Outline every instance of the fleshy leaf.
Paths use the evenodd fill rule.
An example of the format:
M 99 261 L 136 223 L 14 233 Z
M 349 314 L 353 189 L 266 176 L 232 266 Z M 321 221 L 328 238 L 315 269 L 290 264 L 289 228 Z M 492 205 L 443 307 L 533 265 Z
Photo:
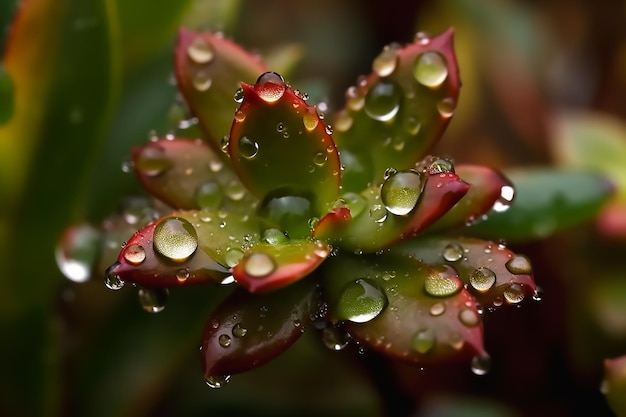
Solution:
M 366 150 L 372 161 L 373 170 L 370 174 L 369 182 L 378 182 L 386 169 L 392 167 L 399 170 L 408 169 L 424 157 L 426 153 L 440 137 L 453 115 L 458 97 L 460 83 L 457 64 L 453 49 L 453 31 L 449 30 L 441 35 L 431 38 L 417 38 L 415 42 L 402 48 L 387 46 L 373 62 L 373 73 L 346 91 L 346 106 L 334 120 L 335 133 L 334 138 L 339 148 L 353 153 L 362 163 L 364 169 L 368 168 L 367 157 L 358 158 Z M 354 187 L 363 183 L 349 181 L 343 191 L 360 191 Z M 351 162 L 342 160 L 346 167 Z
M 515 186 L 515 200 L 507 211 L 489 213 L 488 218 L 468 227 L 468 234 L 517 242 L 539 239 L 594 218 L 613 193 L 613 186 L 606 178 L 598 174 L 575 170 L 553 170 L 537 168 L 506 173 Z
M 337 151 L 330 135 L 331 131 L 320 119 L 315 107 L 307 105 L 305 101 L 285 83 L 280 75 L 271 72 L 261 75 L 254 86 L 243 84 L 243 101 L 236 112 L 230 135 L 228 151 L 236 171 L 246 186 L 261 199 L 273 198 L 277 196 L 294 195 L 307 195 L 311 199 L 317 215 L 325 213 L 328 204 L 335 200 L 339 192 L 340 180 L 340 166 Z
M 259 366 L 273 359 L 297 341 L 319 309 L 318 291 L 313 281 L 303 281 L 277 292 L 266 294 L 252 294 L 240 288 L 223 302 L 212 315 L 205 328 L 201 348 L 202 361 L 205 377 L 210 385 L 229 377 L 232 373 L 239 373 Z
M 530 261 L 524 255 L 516 255 L 502 244 L 471 238 L 424 237 L 407 241 L 398 246 L 396 250 L 404 254 L 420 260 L 429 266 L 446 264 L 458 271 L 459 277 L 478 302 L 486 308 L 498 307 L 504 304 L 518 304 L 526 298 L 536 295 L 537 288 L 534 282 Z
M 267 292 L 286 286 L 300 279 L 314 271 L 326 258 L 330 252 L 330 247 L 322 241 L 302 240 L 287 240 L 283 243 L 270 243 L 262 242 L 255 245 L 243 256 L 241 260 L 233 269 L 233 276 L 236 282 L 251 292 Z
M 460 200 L 470 187 L 455 174 L 451 172 L 431 174 L 427 172 L 405 171 L 392 173 L 382 186 L 372 186 L 359 195 L 352 193 L 343 196 L 352 213 L 352 221 L 343 229 L 320 228 L 316 230 L 315 237 L 329 241 L 338 246 L 358 252 L 374 252 L 388 247 L 399 240 L 407 239 L 423 230 L 438 219 Z M 400 175 L 407 179 L 394 180 L 394 176 Z
M 460 280 L 454 268 L 445 266 L 428 266 L 413 257 L 401 256 L 393 252 L 378 256 L 356 257 L 344 256 L 331 258 L 322 287 L 329 303 L 329 317 L 335 321 L 345 321 L 345 327 L 351 335 L 366 346 L 389 356 L 419 363 L 426 363 L 487 356 L 484 350 L 482 334 L 482 321 L 476 301 Z
M 189 209 L 231 209 L 244 206 L 248 211 L 256 200 L 245 188 L 231 169 L 207 144 L 201 141 L 181 139 L 172 140 L 162 139 L 133 149 L 134 170 L 142 184 L 150 193 L 174 208 Z
M 471 186 L 469 190 L 462 199 L 443 216 L 429 228 L 429 232 L 443 230 L 464 225 L 475 221 L 492 209 L 497 212 L 506 211 L 514 199 L 514 189 L 512 183 L 499 172 L 489 167 L 476 165 L 457 165 L 454 170 L 460 178 Z
M 182 211 L 174 212 L 151 223 L 134 234 L 121 251 L 117 262 L 107 272 L 106 280 L 109 287 L 120 287 L 126 281 L 149 287 L 170 287 L 205 282 L 219 282 L 229 275 L 229 268 L 235 265 L 242 257 L 246 246 L 251 241 L 259 239 L 257 222 L 249 216 L 218 211 L 200 210 L 202 211 Z
M 250 54 L 229 40 L 219 35 L 210 33 L 200 33 L 181 28 L 179 31 L 175 54 L 175 71 L 179 88 L 192 112 L 198 119 L 210 142 L 217 152 L 221 149 L 222 138 L 228 135 L 233 120 L 233 116 L 236 104 L 233 100 L 234 95 L 241 82 L 252 82 L 260 74 L 267 71 L 265 65 L 260 62 L 258 58 Z

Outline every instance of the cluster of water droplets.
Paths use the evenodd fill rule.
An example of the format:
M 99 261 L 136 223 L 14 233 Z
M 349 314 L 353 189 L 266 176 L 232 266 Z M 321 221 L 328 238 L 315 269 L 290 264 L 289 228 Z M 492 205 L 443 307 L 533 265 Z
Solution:
M 211 73 L 207 67 L 210 63 L 214 61 L 216 52 L 214 47 L 206 37 L 200 35 L 194 38 L 187 48 L 187 56 L 191 62 L 195 64 L 193 67 L 194 72 L 192 75 L 191 81 L 193 86 L 197 91 L 202 92 L 208 91 L 211 88 L 213 81 L 211 77 Z

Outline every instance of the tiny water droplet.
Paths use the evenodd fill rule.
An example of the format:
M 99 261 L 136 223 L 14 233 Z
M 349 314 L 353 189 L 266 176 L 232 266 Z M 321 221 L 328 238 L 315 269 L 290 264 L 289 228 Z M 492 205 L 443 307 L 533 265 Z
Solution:
M 370 208 L 369 215 L 370 213 L 370 218 L 377 223 L 383 223 L 387 218 L 388 213 L 386 208 L 382 205 L 376 204 Z
M 212 84 L 212 79 L 209 73 L 204 71 L 199 71 L 193 76 L 192 83 L 195 89 L 201 92 L 204 92 L 209 90 Z
M 479 267 L 472 272 L 470 276 L 470 285 L 476 290 L 480 292 L 485 292 L 492 288 L 496 281 L 496 276 L 494 272 L 490 269 L 486 267 Z
M 536 289 L 533 294 L 532 297 L 533 300 L 537 302 L 541 301 L 543 298 L 543 289 L 540 287 L 536 287 Z
M 286 90 L 286 85 L 282 76 L 274 72 L 267 72 L 258 77 L 255 85 L 255 89 L 258 95 L 264 100 L 269 103 L 277 102 L 283 95 Z
M 327 124 L 325 127 L 325 133 L 329 135 L 332 135 L 333 133 L 333 127 L 331 125 Z
M 158 313 L 164 310 L 168 295 L 168 289 L 164 288 L 140 288 L 138 292 L 139 299 L 141 307 L 146 311 L 150 313 Z
M 373 71 L 377 73 L 381 77 L 385 77 L 393 73 L 397 66 L 397 60 L 398 60 L 395 48 L 387 46 L 383 50 L 374 60 L 372 66 Z
M 515 304 L 519 303 L 523 300 L 525 296 L 523 288 L 521 284 L 516 283 L 512 283 L 504 291 L 503 295 L 506 301 L 511 304 Z
M 414 77 L 419 83 L 429 88 L 434 89 L 440 86 L 444 82 L 448 75 L 448 71 L 445 58 L 440 53 L 433 51 L 428 51 L 421 54 L 416 60 L 414 66 Z
M 430 309 L 430 314 L 433 316 L 438 316 L 444 313 L 446 309 L 445 304 L 440 302 L 433 304 Z
M 265 229 L 263 236 L 263 240 L 268 243 L 273 245 L 286 243 L 289 239 L 281 230 L 273 228 Z
M 234 101 L 238 103 L 242 103 L 244 98 L 244 91 L 242 87 L 239 87 L 235 92 L 233 97 Z
M 190 43 L 187 49 L 187 54 L 190 59 L 196 63 L 200 64 L 204 64 L 208 63 L 212 61 L 214 57 L 214 49 L 210 42 L 202 36 L 198 36 Z
M 259 148 L 258 143 L 250 139 L 246 136 L 242 136 L 238 141 L 239 151 L 242 157 L 248 159 L 252 159 L 258 154 Z
M 108 289 L 116 291 L 121 289 L 124 285 L 124 281 L 120 277 L 114 270 L 120 265 L 117 261 L 107 269 L 105 273 L 105 284 Z
M 491 365 L 491 358 L 487 355 L 482 356 L 475 356 L 471 361 L 471 371 L 476 375 L 482 376 L 488 373 L 490 369 Z
M 427 294 L 436 297 L 448 297 L 453 295 L 460 291 L 463 286 L 463 282 L 459 279 L 458 274 L 455 269 L 447 265 L 442 265 L 433 268 L 434 270 L 425 278 L 424 288 Z
M 349 284 L 343 289 L 336 307 L 337 316 L 342 319 L 357 323 L 364 323 L 373 319 L 383 312 L 388 304 L 388 300 L 384 290 L 371 280 L 365 278 L 361 278 Z
M 313 160 L 314 164 L 321 167 L 322 166 L 326 163 L 327 159 L 327 155 L 323 152 L 319 152 L 315 154 Z
M 470 309 L 462 309 L 459 313 L 459 319 L 461 323 L 467 327 L 474 327 L 478 325 L 480 321 L 479 315 L 474 311 Z
M 421 31 L 420 31 L 415 34 L 414 41 L 415 42 L 421 45 L 428 45 L 430 42 L 430 36 L 427 32 Z
M 451 118 L 454 113 L 456 106 L 456 101 L 452 98 L 445 98 L 437 103 L 437 108 L 440 115 L 444 118 Z
M 303 118 L 303 124 L 307 132 L 311 132 L 317 127 L 319 123 L 319 119 L 315 111 L 308 111 L 304 113 Z
M 230 375 L 224 375 L 222 376 L 208 376 L 205 378 L 205 382 L 208 387 L 215 389 L 219 389 L 223 387 L 229 382 L 231 378 Z
M 504 212 L 508 210 L 512 203 L 514 198 L 515 192 L 514 187 L 509 185 L 504 185 L 501 189 L 501 193 L 499 198 L 495 202 L 492 209 L 497 212 Z
M 230 346 L 232 341 L 231 337 L 225 334 L 221 334 L 218 338 L 218 343 L 219 343 L 221 347 L 226 348 Z
M 276 264 L 273 258 L 268 254 L 261 252 L 252 252 L 245 256 L 243 266 L 245 273 L 254 278 L 262 278 L 267 276 L 274 272 L 276 268 Z
M 382 186 L 381 191 L 381 199 L 387 210 L 391 213 L 395 215 L 401 216 L 409 214 L 416 206 L 419 200 L 426 182 L 426 178 L 420 173 L 415 171 L 401 171 L 387 177 Z
M 159 254 L 174 262 L 181 262 L 187 259 L 196 251 L 198 244 L 197 232 L 191 223 L 185 219 L 180 217 L 170 217 L 163 220 L 155 227 L 153 241 L 154 250 Z
M 145 250 L 142 245 L 136 244 L 132 244 L 125 247 L 123 256 L 126 261 L 134 265 L 138 265 L 142 263 L 146 258 L 146 254 Z
M 190 276 L 190 273 L 189 268 L 181 268 L 176 271 L 176 277 L 178 282 L 181 283 L 185 282 Z
M 414 335 L 411 342 L 413 349 L 419 353 L 424 354 L 432 350 L 435 344 L 436 340 L 436 335 L 433 329 L 429 328 L 417 331 Z
M 516 275 L 523 274 L 532 274 L 532 268 L 531 264 L 529 260 L 526 256 L 522 255 L 516 255 L 510 259 L 506 262 L 505 266 L 509 272 Z
M 244 327 L 241 323 L 236 323 L 232 328 L 232 333 L 234 337 L 238 338 L 242 338 L 247 334 L 248 330 L 248 329 Z
M 336 351 L 340 351 L 347 347 L 350 343 L 351 337 L 348 333 L 339 327 L 331 324 L 328 324 L 322 331 L 322 340 L 325 346 L 330 349 Z
M 456 243 L 451 243 L 446 245 L 443 251 L 442 255 L 445 261 L 450 262 L 455 262 L 460 260 L 463 258 L 464 252 L 463 248 L 460 244 Z
M 451 172 L 455 173 L 453 164 L 449 160 L 443 159 L 435 159 L 431 163 L 427 169 L 431 175 Z
M 401 89 L 396 83 L 389 81 L 380 81 L 368 91 L 365 98 L 364 108 L 367 115 L 375 120 L 384 121 L 389 121 L 393 119 L 399 110 L 402 93 Z
M 173 165 L 172 161 L 167 156 L 164 148 L 155 144 L 154 144 L 143 147 L 140 151 L 135 162 L 135 167 L 141 174 L 153 177 L 162 174 L 171 168 Z
M 243 111 L 239 109 L 237 109 L 234 114 L 234 118 L 237 122 L 241 122 L 245 121 L 246 117 L 246 113 Z

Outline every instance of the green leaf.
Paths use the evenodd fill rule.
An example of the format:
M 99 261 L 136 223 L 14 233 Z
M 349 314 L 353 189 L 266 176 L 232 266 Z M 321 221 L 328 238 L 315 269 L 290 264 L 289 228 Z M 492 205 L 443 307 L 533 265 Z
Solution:
M 613 192 L 613 187 L 605 177 L 597 174 L 576 170 L 555 170 L 537 168 L 506 173 L 515 187 L 515 198 L 509 209 L 503 212 L 491 212 L 486 219 L 467 228 L 467 234 L 505 240 L 511 242 L 529 241 L 543 238 L 567 228 L 580 224 L 593 218 L 607 201 Z
M 349 88 L 346 94 L 346 107 L 335 117 L 333 124 L 335 131 L 334 138 L 339 148 L 356 154 L 366 151 L 373 161 L 373 172 L 369 172 L 370 181 L 378 182 L 387 168 L 402 170 L 410 169 L 418 161 L 422 159 L 427 151 L 440 137 L 450 121 L 457 103 L 460 83 L 457 64 L 453 49 L 452 29 L 436 37 L 419 39 L 403 48 L 392 46 L 386 47 L 374 61 L 372 67 L 374 72 L 357 86 Z M 348 182 L 344 191 L 361 191 Z M 341 161 L 347 165 L 349 161 Z
M 15 90 L 13 81 L 11 77 L 7 72 L 2 64 L 0 62 L 0 126 L 8 122 L 13 115 L 14 107 L 14 100 Z

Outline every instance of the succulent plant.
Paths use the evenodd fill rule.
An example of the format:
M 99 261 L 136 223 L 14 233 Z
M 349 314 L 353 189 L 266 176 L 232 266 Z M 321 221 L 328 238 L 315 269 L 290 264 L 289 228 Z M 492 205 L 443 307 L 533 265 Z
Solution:
M 316 330 L 329 347 L 338 351 L 351 342 L 388 356 L 417 363 L 432 363 L 471 359 L 473 372 L 481 374 L 487 371 L 489 358 L 483 343 L 483 313 L 538 295 L 528 258 L 511 252 L 503 243 L 468 237 L 466 227 L 492 212 L 505 211 L 514 199 L 514 186 L 500 172 L 485 166 L 455 164 L 448 157 L 428 155 L 454 115 L 460 84 L 451 30 L 433 38 L 420 32 L 408 46 L 390 45 L 373 61 L 373 72 L 346 90 L 346 104 L 331 121 L 300 92 L 252 55 L 222 36 L 180 29 L 174 59 L 177 84 L 190 113 L 189 123 L 199 126 L 202 138 L 155 137 L 132 152 L 132 171 L 158 204 L 142 212 L 135 224 L 145 224 L 129 238 L 115 262 L 106 272 L 106 286 L 117 291 L 126 283 L 136 284 L 144 308 L 160 312 L 169 288 L 198 284 L 229 285 L 233 290 L 208 319 L 201 344 L 201 356 L 208 385 L 219 388 L 234 374 L 262 365 L 289 348 L 308 327 Z M 107 234 L 117 229 L 109 222 Z

